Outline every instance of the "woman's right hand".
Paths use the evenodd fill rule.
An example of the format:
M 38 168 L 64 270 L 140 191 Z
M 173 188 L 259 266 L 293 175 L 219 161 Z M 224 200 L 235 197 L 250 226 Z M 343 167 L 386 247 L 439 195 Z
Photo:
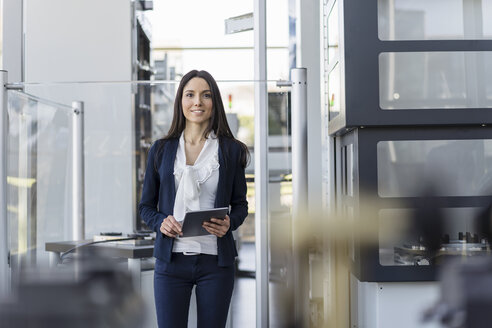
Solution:
M 182 235 L 181 226 L 181 224 L 171 215 L 168 216 L 168 217 L 164 219 L 160 227 L 160 231 L 166 236 L 174 238 L 178 236 L 178 235 Z

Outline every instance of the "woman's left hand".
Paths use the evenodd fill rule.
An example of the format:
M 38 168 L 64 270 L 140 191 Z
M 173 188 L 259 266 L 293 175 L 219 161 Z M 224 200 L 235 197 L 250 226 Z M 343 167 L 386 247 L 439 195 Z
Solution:
M 222 237 L 226 234 L 230 227 L 230 219 L 228 215 L 223 219 L 213 218 L 209 221 L 204 222 L 202 226 L 208 232 L 218 237 Z

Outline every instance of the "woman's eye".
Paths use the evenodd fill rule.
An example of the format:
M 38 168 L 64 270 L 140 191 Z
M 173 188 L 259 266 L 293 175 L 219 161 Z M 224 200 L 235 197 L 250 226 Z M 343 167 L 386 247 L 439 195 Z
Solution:
M 185 94 L 185 97 L 193 97 L 193 94 L 189 93 Z
M 211 94 L 204 94 L 204 98 L 211 98 Z

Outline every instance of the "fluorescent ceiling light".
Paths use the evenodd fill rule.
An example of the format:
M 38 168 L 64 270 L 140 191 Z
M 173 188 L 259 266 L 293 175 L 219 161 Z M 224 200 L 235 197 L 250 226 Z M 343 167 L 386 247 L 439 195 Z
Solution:
M 225 34 L 230 34 L 237 33 L 250 30 L 253 30 L 253 13 L 248 13 L 246 14 L 229 18 L 225 20 Z

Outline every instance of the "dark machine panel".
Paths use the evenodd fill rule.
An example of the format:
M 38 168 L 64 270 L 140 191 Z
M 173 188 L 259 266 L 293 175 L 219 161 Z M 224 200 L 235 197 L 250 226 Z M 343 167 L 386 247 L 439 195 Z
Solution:
M 491 203 L 492 177 L 492 127 L 435 127 L 431 129 L 423 127 L 397 128 L 381 128 L 355 129 L 344 135 L 336 138 L 337 176 L 336 194 L 338 211 L 349 220 L 354 220 L 355 226 L 361 228 L 375 226 L 379 227 L 370 242 L 355 239 L 349 243 L 349 254 L 353 263 L 353 272 L 359 280 L 377 282 L 434 280 L 437 266 L 450 256 L 470 257 L 490 253 L 489 237 L 490 233 L 481 218 Z M 429 245 L 436 245 L 436 252 L 429 253 Z
M 355 1 L 343 1 L 343 6 L 337 0 L 328 16 L 328 73 L 329 130 L 331 135 L 339 135 L 354 127 L 421 125 L 460 125 L 492 123 L 492 78 L 486 72 L 492 71 L 492 39 L 483 34 L 481 38 L 473 34 L 469 40 L 463 35 L 452 35 L 447 39 L 433 39 L 425 33 L 424 11 L 392 8 L 398 18 L 390 34 L 386 18 L 390 16 L 383 0 Z M 480 20 L 464 14 L 464 24 L 477 25 L 477 31 L 482 27 Z M 483 16 L 488 17 L 486 12 L 481 12 Z

